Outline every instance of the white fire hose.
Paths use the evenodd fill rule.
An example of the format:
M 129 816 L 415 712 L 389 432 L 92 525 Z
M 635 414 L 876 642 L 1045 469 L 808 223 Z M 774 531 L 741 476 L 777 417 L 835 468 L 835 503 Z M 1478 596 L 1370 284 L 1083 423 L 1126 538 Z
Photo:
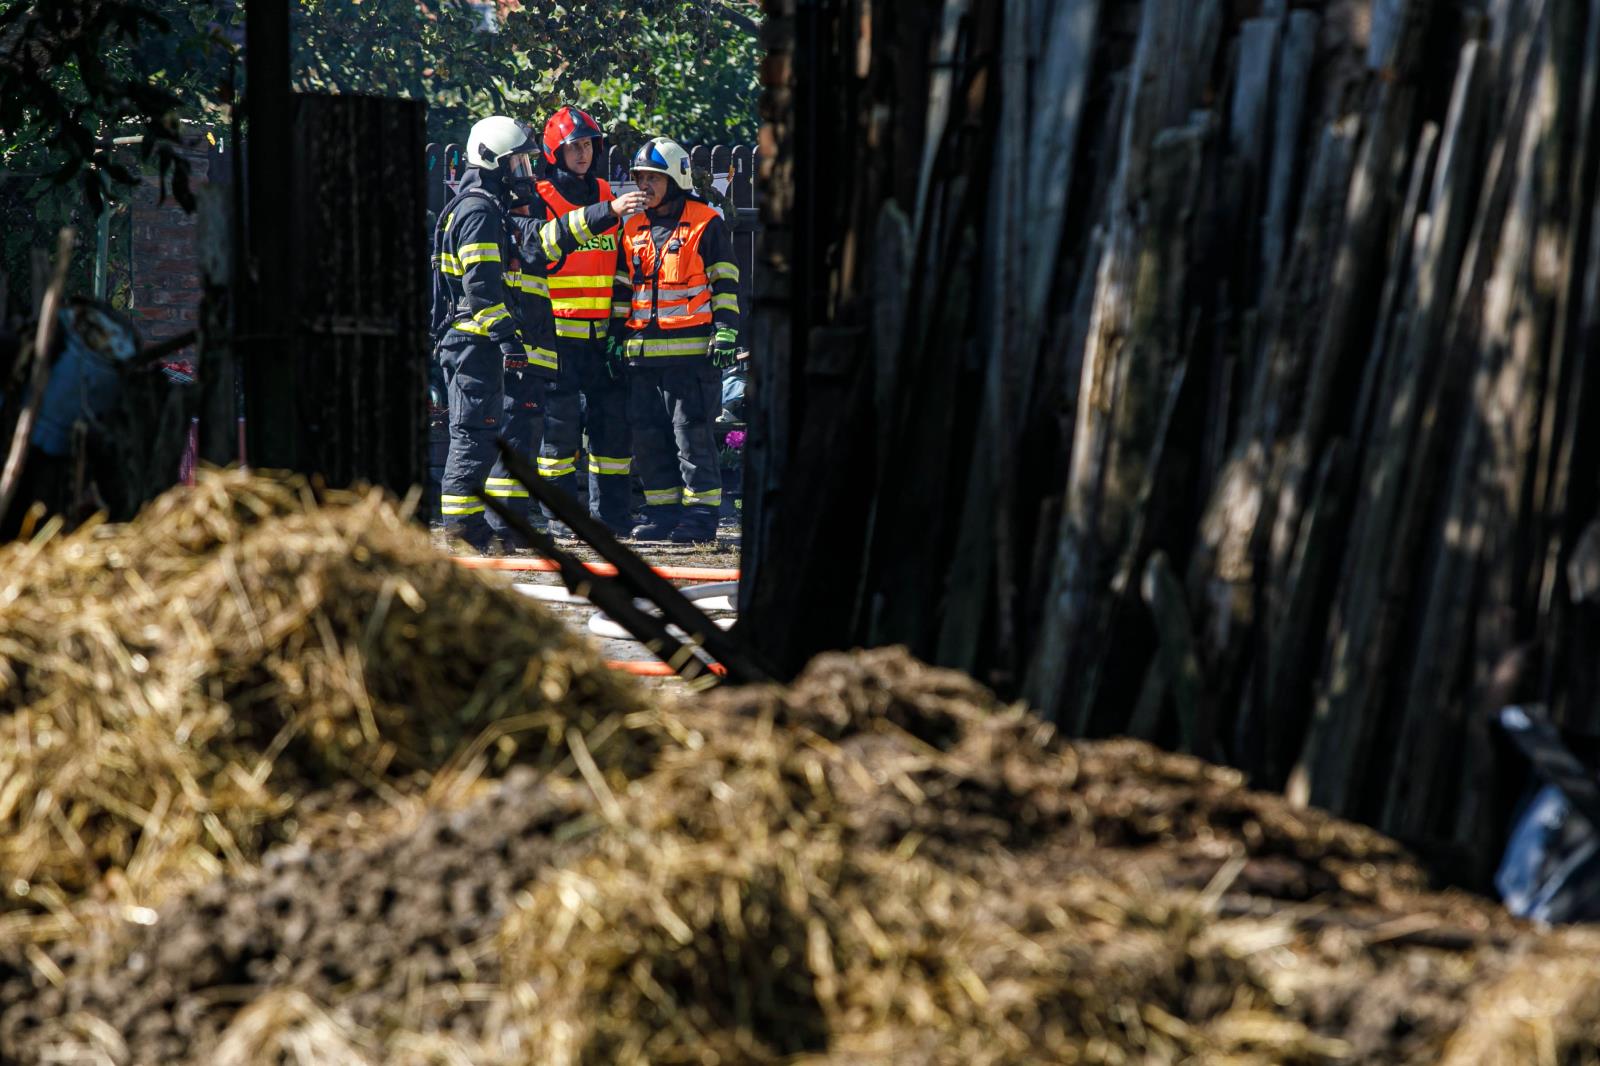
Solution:
M 736 612 L 737 581 L 725 581 L 682 587 L 681 591 L 685 597 L 707 611 Z M 519 584 L 514 586 L 520 593 L 547 603 L 582 604 L 589 602 L 558 585 Z M 636 638 L 602 612 L 596 611 L 587 624 L 589 631 L 601 638 L 636 642 Z M 730 628 L 737 620 L 736 613 L 712 620 L 722 629 Z M 687 635 L 674 625 L 670 630 L 679 640 L 687 640 Z M 653 611 L 647 601 L 635 600 L 640 609 Z

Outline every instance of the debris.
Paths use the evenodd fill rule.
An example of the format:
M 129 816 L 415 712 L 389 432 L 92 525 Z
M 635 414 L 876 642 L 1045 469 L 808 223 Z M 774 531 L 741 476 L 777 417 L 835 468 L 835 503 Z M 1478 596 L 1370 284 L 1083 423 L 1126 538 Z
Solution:
M 426 532 L 382 494 L 327 494 L 319 501 L 304 481 L 233 474 L 203 474 L 197 488 L 169 493 L 128 526 L 90 528 L 62 537 L 47 529 L 32 541 L 0 550 L 0 933 L 16 929 L 18 918 L 51 917 L 26 935 L 43 939 L 71 928 L 70 904 L 94 895 L 122 907 L 151 905 L 167 887 L 211 879 L 224 869 L 243 870 L 294 830 L 296 802 L 319 789 L 349 781 L 380 801 L 423 789 L 434 771 L 521 760 L 545 766 L 566 757 L 562 739 L 570 727 L 589 733 L 597 760 L 638 773 L 650 755 L 632 748 L 643 734 L 618 725 L 644 698 L 632 684 L 601 668 L 597 654 L 546 613 L 431 550 Z
M 1188 1062 L 1237 1064 L 1582 1061 L 1600 1046 L 1589 991 L 1600 982 L 1600 940 L 1588 931 L 1539 932 L 1473 896 L 1432 892 L 1404 849 L 1375 833 L 1246 789 L 1237 773 L 1129 741 L 1073 743 L 962 675 L 925 666 L 898 648 L 820 656 L 797 681 L 676 697 L 621 681 L 524 598 L 456 566 L 379 496 L 313 497 L 297 483 L 206 475 L 195 492 L 170 496 L 133 526 L 20 547 L 1 561 L 7 728 L 28 722 L 30 785 L 6 802 L 0 850 L 8 875 L 29 860 L 47 872 L 6 905 L 38 925 L 59 913 L 54 943 L 0 944 L 0 1060 L 34 1064 L 67 1054 L 122 1064 L 237 1061 L 539 1064 L 657 1063 L 964 1064 Z M 61 934 L 98 899 L 150 904 Z M 63 628 L 68 662 L 45 655 L 47 624 Z M 190 727 L 164 743 L 142 719 Z M 25 831 L 44 846 L 39 859 L 11 844 Z M 50 734 L 91 752 L 73 764 Z M 516 653 L 521 671 L 494 669 Z

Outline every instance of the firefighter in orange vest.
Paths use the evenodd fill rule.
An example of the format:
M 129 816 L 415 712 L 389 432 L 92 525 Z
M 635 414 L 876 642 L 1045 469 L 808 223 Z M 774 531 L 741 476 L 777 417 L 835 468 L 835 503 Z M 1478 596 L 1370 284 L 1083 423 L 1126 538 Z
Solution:
M 693 194 L 689 156 L 675 141 L 657 137 L 642 147 L 632 161 L 632 177 L 646 195 L 646 211 L 624 218 L 614 299 L 616 319 L 609 342 L 611 357 L 627 360 L 634 453 L 645 496 L 646 521 L 634 531 L 634 539 L 696 544 L 714 543 L 721 503 L 721 472 L 712 423 L 720 412 L 721 371 L 735 365 L 739 324 L 738 272 L 730 232 L 715 210 Z
M 577 246 L 548 277 L 560 366 L 559 377 L 546 394 L 543 438 L 537 462 L 541 477 L 575 495 L 580 447 L 587 433 L 588 506 L 591 514 L 622 537 L 631 533 L 631 452 L 625 375 L 606 361 L 606 339 L 611 318 L 617 235 L 578 223 L 579 230 L 571 235 Z M 537 189 L 553 217 L 584 218 L 570 213 L 612 201 L 611 185 L 600 175 L 603 134 L 591 117 L 577 108 L 563 107 L 550 117 L 543 132 L 544 172 Z M 565 532 L 552 520 L 552 532 Z

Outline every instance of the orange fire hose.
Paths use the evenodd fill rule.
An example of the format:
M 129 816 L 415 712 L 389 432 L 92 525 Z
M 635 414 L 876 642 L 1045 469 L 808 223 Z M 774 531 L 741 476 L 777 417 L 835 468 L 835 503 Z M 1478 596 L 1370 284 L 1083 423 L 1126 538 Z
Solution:
M 676 676 L 676 671 L 666 663 L 656 660 L 611 660 L 606 663 L 607 668 L 640 677 L 669 677 Z M 714 663 L 709 665 L 712 673 L 722 675 L 726 673 L 725 667 L 719 663 Z
M 456 557 L 457 562 L 465 568 L 518 572 L 557 572 L 560 568 L 553 562 L 544 558 L 521 557 L 466 557 Z M 657 575 L 670 580 L 713 581 L 737 581 L 741 572 L 736 569 L 683 566 L 661 566 L 652 568 Z M 616 576 L 617 570 L 613 565 L 601 562 L 584 564 L 592 573 L 603 576 Z

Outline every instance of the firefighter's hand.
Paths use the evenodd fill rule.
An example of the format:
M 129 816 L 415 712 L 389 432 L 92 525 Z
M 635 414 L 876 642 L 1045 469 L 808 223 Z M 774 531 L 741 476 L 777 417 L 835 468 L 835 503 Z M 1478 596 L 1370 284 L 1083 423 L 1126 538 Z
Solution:
M 719 328 L 709 344 L 707 355 L 713 366 L 720 370 L 726 370 L 734 366 L 737 360 L 737 333 L 731 329 Z
M 627 362 L 624 337 L 613 334 L 607 337 L 605 352 L 605 370 L 609 378 L 614 381 L 621 381 L 625 377 L 627 369 Z
M 507 374 L 519 373 L 527 368 L 527 353 L 525 347 L 519 342 L 501 345 L 502 363 L 502 370 Z
M 633 191 L 619 196 L 610 202 L 610 208 L 613 214 L 619 219 L 627 215 L 635 214 L 644 210 L 647 203 L 646 194 L 638 190 Z

